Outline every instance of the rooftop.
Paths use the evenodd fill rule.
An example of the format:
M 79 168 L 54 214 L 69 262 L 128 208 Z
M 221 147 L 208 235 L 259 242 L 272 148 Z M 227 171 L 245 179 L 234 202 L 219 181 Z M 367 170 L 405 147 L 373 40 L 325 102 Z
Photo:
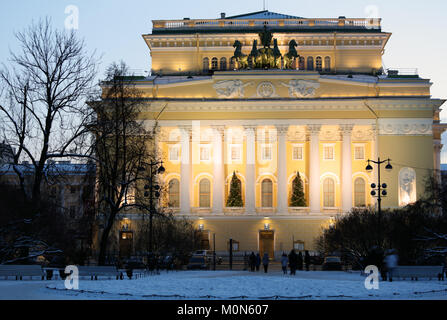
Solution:
M 182 20 L 153 20 L 153 27 L 152 34 L 200 33 L 251 32 L 257 32 L 267 25 L 273 32 L 325 32 L 332 31 L 355 32 L 381 32 L 381 19 L 355 18 L 348 18 L 344 17 L 334 18 L 305 18 L 277 13 L 265 10 L 262 11 L 227 17 L 223 13 L 221 18 L 213 19 L 195 19 L 185 18 Z

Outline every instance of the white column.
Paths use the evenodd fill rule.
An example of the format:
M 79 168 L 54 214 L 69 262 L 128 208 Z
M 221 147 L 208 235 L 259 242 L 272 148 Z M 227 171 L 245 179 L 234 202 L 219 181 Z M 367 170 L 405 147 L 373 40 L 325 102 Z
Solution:
M 288 125 L 280 125 L 276 126 L 277 130 L 278 142 L 277 165 L 278 182 L 277 191 L 277 213 L 281 214 L 288 213 L 288 202 L 287 204 L 288 197 L 287 174 L 287 166 L 286 143 L 288 129 Z
M 191 207 L 191 171 L 190 148 L 191 126 L 180 126 L 181 132 L 181 170 L 180 199 L 180 213 L 185 214 L 189 214 Z
M 214 130 L 213 143 L 213 196 L 212 213 L 222 213 L 224 204 L 223 205 L 224 193 L 224 177 L 223 154 L 223 145 L 222 140 L 225 126 L 211 126 Z
M 255 168 L 255 132 L 256 126 L 244 126 L 246 139 L 246 171 L 245 176 L 245 201 L 246 213 L 255 213 Z
M 441 140 L 436 139 L 436 140 L 433 141 L 434 145 L 434 167 L 436 178 L 439 184 L 440 182 L 441 184 L 441 173 L 440 169 L 441 163 L 441 153 L 443 145 L 442 146 Z
M 345 124 L 338 126 L 342 137 L 342 154 L 341 165 L 342 163 L 341 172 L 341 178 L 342 208 L 343 212 L 349 212 L 353 206 L 352 199 L 352 163 L 351 140 L 351 135 L 354 124 Z
M 310 168 L 309 173 L 309 193 L 310 211 L 313 213 L 318 213 L 321 211 L 320 204 L 320 164 L 319 141 L 319 133 L 322 125 L 315 124 L 306 126 L 310 136 L 310 155 L 309 164 Z

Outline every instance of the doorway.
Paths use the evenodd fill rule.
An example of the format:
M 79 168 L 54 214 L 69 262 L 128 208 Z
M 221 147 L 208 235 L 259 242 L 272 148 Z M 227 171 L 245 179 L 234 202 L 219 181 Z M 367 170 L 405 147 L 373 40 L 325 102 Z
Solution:
M 260 231 L 259 234 L 259 250 L 261 257 L 261 259 L 266 251 L 271 261 L 272 260 L 274 259 L 274 231 Z
M 120 257 L 125 257 L 129 258 L 130 257 L 132 253 L 133 241 L 133 232 L 125 231 L 121 231 L 120 234 L 119 248 L 119 253 Z

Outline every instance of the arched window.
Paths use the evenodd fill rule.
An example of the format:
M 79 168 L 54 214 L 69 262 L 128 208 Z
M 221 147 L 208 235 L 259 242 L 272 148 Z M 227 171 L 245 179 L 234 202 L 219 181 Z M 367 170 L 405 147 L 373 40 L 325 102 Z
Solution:
M 201 180 L 199 184 L 199 206 L 202 207 L 206 208 L 210 207 L 210 181 L 207 179 L 205 178 Z
M 215 57 L 213 57 L 211 63 L 211 69 L 213 70 L 217 70 L 218 68 L 218 59 Z
M 328 56 L 325 57 L 324 67 L 326 72 L 330 72 L 331 70 L 331 58 Z
M 203 70 L 204 72 L 208 72 L 209 70 L 209 58 L 205 57 L 204 59 L 203 57 Z
M 330 178 L 326 178 L 323 183 L 323 206 L 326 207 L 334 207 L 335 205 L 335 189 L 334 180 Z
M 302 56 L 300 56 L 299 59 L 299 70 L 305 70 L 305 58 Z
M 313 71 L 314 69 L 314 62 L 313 57 L 309 56 L 307 59 L 307 70 L 309 71 Z
M 220 60 L 220 70 L 226 70 L 227 68 L 227 61 L 225 57 L 222 57 Z
M 261 191 L 262 207 L 270 208 L 273 207 L 273 185 L 271 180 L 269 179 L 264 179 L 262 182 L 261 187 Z
M 317 58 L 316 56 L 316 70 L 318 71 L 322 71 L 322 59 L 319 55 Z
M 171 207 L 177 208 L 180 207 L 179 194 L 179 180 L 177 179 L 173 179 L 169 181 L 168 198 L 169 196 L 168 206 Z
M 365 180 L 361 178 L 357 178 L 354 182 L 354 206 L 357 207 L 364 207 L 366 206 L 365 193 Z
M 236 69 L 236 62 L 234 58 L 231 58 L 230 61 L 230 70 L 232 70 Z

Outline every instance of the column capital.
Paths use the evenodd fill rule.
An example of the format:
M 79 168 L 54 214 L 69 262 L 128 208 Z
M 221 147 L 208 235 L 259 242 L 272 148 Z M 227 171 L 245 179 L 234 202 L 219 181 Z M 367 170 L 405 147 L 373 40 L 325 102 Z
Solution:
M 435 139 L 437 140 L 433 140 L 433 145 L 436 151 L 439 152 L 440 152 L 443 147 L 443 143 L 442 145 L 441 140 Z
M 250 131 L 255 132 L 255 131 L 257 127 L 257 125 L 243 125 L 244 131 Z
M 275 126 L 277 130 L 277 134 L 281 136 L 285 136 L 288 133 L 289 125 L 275 125 Z
M 339 127 L 340 134 L 344 136 L 349 135 L 351 135 L 354 125 L 355 124 L 340 124 Z
M 182 134 L 188 134 L 190 137 L 192 133 L 192 125 L 180 125 L 177 127 L 181 130 Z

